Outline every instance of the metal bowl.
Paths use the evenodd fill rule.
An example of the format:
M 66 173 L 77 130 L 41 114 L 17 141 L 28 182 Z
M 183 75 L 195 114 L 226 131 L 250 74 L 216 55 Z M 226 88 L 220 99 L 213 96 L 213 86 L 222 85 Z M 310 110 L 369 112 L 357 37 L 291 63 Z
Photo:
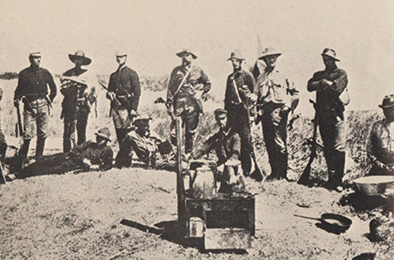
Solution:
M 368 196 L 374 196 L 381 195 L 385 193 L 388 186 L 392 185 L 394 182 L 394 176 L 369 176 L 365 177 L 362 177 L 354 180 L 354 183 L 356 183 L 357 187 L 360 192 L 361 193 Z

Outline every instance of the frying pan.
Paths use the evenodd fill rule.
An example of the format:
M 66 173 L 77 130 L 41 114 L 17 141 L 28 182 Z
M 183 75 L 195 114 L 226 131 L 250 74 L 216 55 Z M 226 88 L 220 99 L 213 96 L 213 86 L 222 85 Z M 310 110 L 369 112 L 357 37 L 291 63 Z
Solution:
M 316 220 L 321 222 L 322 223 L 318 226 L 329 232 L 335 233 L 337 234 L 342 233 L 349 229 L 352 223 L 352 220 L 348 218 L 338 214 L 330 213 L 323 213 L 320 218 L 316 218 L 298 215 L 295 214 L 294 216 L 303 218 L 307 219 Z

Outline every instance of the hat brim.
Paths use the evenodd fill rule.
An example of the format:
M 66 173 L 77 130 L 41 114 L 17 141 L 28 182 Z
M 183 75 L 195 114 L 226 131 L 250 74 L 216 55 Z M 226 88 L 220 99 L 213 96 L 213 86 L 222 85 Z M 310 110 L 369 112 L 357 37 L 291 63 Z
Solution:
M 95 133 L 95 135 L 103 138 L 110 142 L 111 142 L 111 139 L 110 139 L 106 136 L 99 133 Z
M 266 54 L 258 58 L 258 59 L 262 60 L 263 58 L 271 56 L 275 56 L 278 57 L 282 55 L 281 53 L 268 53 L 270 54 Z
M 246 58 L 235 57 L 231 57 L 226 60 L 228 61 L 235 60 L 239 60 L 244 61 L 245 59 Z
M 333 59 L 334 60 L 338 62 L 340 62 L 340 59 L 337 58 L 333 56 L 326 54 L 321 54 L 322 56 L 326 56 Z
M 388 105 L 384 106 L 382 105 L 378 105 L 380 108 L 385 109 L 390 108 L 394 108 L 394 104 L 390 105 L 386 106 Z
M 141 119 L 136 119 L 134 120 L 134 124 L 138 124 L 142 122 L 148 122 L 153 119 L 149 118 L 139 118 Z
M 183 54 L 188 53 L 191 55 L 192 55 L 193 59 L 197 59 L 197 57 L 194 53 L 186 51 L 184 51 L 176 53 L 177 56 L 181 58 L 182 58 Z
M 83 59 L 82 65 L 86 66 L 90 64 L 92 60 L 90 58 L 81 56 L 77 56 L 80 57 Z M 74 63 L 75 63 L 75 58 L 78 57 L 73 54 L 70 54 L 68 55 L 70 60 Z

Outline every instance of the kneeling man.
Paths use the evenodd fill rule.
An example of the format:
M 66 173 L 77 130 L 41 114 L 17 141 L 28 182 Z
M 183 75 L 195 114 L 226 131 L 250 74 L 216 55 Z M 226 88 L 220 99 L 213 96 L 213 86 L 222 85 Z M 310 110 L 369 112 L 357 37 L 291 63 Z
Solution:
M 367 154 L 372 163 L 372 168 L 369 174 L 372 175 L 394 175 L 394 95 L 387 95 L 383 100 L 381 105 L 379 105 L 383 110 L 385 118 L 374 123 L 373 123 L 368 140 L 367 145 Z
M 219 192 L 231 193 L 234 192 L 241 192 L 245 190 L 245 186 L 243 178 L 241 163 L 239 159 L 241 148 L 241 139 L 239 133 L 228 125 L 227 120 L 227 110 L 223 109 L 217 109 L 214 111 L 216 122 L 220 128 L 218 132 L 212 136 L 204 143 L 203 147 L 194 153 L 193 158 L 198 158 L 208 153 L 212 150 L 215 150 L 218 159 L 217 163 L 219 172 L 218 180 L 221 181 L 221 186 Z

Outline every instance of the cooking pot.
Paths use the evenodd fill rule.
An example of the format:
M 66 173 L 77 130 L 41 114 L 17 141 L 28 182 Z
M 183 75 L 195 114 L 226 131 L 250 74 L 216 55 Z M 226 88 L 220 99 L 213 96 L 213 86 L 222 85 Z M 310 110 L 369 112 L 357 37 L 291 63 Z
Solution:
M 361 193 L 368 196 L 374 196 L 381 195 L 385 193 L 388 186 L 392 185 L 394 182 L 394 176 L 376 175 L 377 176 L 372 176 L 362 177 L 354 180 L 359 191 Z

